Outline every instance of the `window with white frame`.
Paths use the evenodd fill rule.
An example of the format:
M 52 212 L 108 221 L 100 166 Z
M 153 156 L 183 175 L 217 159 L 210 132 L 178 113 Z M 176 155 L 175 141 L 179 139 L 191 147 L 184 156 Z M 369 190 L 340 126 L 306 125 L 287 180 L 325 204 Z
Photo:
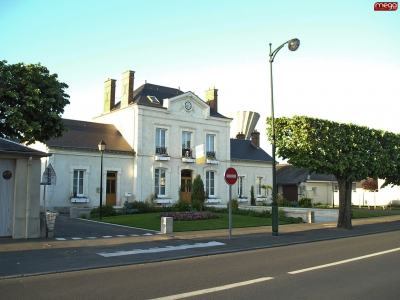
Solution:
M 156 150 L 156 154 L 165 154 L 167 153 L 166 142 L 165 144 L 166 135 L 166 131 L 165 129 L 157 128 L 156 131 L 156 138 L 155 142 Z
M 182 157 L 192 157 L 191 148 L 191 132 L 183 131 L 182 134 Z
M 83 197 L 84 195 L 84 171 L 82 170 L 74 170 L 73 181 L 73 196 L 79 197 Z
M 262 194 L 262 177 L 257 177 L 256 183 L 258 184 L 256 184 L 257 190 L 257 195 L 261 196 Z
M 206 137 L 206 157 L 212 159 L 216 159 L 215 146 L 215 135 L 207 134 Z
M 206 174 L 206 193 L 208 197 L 214 197 L 215 195 L 215 172 L 211 171 L 207 171 Z
M 158 196 L 165 196 L 166 192 L 166 174 L 165 169 L 157 169 L 159 168 L 155 169 L 155 194 Z
M 313 195 L 317 195 L 317 187 L 312 187 Z
M 244 196 L 244 192 L 245 194 L 244 187 L 244 177 L 240 176 L 239 175 L 237 182 L 237 194 L 239 198 L 245 197 Z

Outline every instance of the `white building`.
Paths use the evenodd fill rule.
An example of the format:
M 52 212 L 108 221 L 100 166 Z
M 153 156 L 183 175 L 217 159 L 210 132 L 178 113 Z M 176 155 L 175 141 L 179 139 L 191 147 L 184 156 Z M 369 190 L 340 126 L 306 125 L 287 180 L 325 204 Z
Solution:
M 120 207 L 126 201 L 143 201 L 155 195 L 157 203 L 168 204 L 178 200 L 180 195 L 183 200 L 190 200 L 190 188 L 185 184 L 190 183 L 198 173 L 203 180 L 209 203 L 228 203 L 228 186 L 224 180 L 224 172 L 229 166 L 237 169 L 240 179 L 234 187 L 235 192 L 233 196 L 237 196 L 239 192 L 250 197 L 250 187 L 262 184 L 272 185 L 271 157 L 259 147 L 259 133 L 255 132 L 252 140 L 230 140 L 230 124 L 232 119 L 218 113 L 218 97 L 216 89 L 207 90 L 205 102 L 193 93 L 147 83 L 134 90 L 134 71 L 123 72 L 121 102 L 115 103 L 115 80 L 109 78 L 105 83 L 103 107 L 103 113 L 89 122 L 64 120 L 70 132 L 64 134 L 61 138 L 48 141 L 41 149 L 53 154 L 43 165 L 51 163 L 57 175 L 57 185 L 48 186 L 44 201 L 57 209 L 73 206 L 99 206 L 100 191 L 100 174 L 101 162 L 98 144 L 103 139 L 106 144 L 106 150 L 103 156 L 103 172 L 102 176 L 103 202 Z M 204 164 L 196 164 L 195 147 L 203 145 L 206 159 Z M 181 190 L 182 185 L 186 186 Z

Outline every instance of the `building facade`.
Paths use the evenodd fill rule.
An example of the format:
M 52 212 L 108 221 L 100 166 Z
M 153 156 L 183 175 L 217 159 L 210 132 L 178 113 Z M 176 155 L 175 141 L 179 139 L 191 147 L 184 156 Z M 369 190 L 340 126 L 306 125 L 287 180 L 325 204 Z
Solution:
M 74 206 L 98 206 L 100 193 L 100 153 L 96 146 L 102 139 L 107 144 L 103 157 L 103 171 L 102 178 L 103 194 L 109 204 L 120 206 L 126 201 L 144 201 L 152 197 L 157 204 L 170 204 L 179 199 L 189 200 L 191 193 L 190 184 L 198 173 L 203 180 L 208 203 L 227 204 L 229 187 L 224 180 L 224 172 L 229 167 L 237 168 L 241 180 L 236 185 L 242 185 L 243 193 L 250 195 L 250 186 L 261 182 L 271 185 L 271 157 L 259 148 L 259 133 L 256 139 L 242 141 L 238 144 L 230 140 L 230 124 L 232 119 L 218 113 L 218 89 L 207 90 L 204 101 L 194 93 L 147 83 L 134 90 L 134 71 L 127 71 L 122 74 L 122 86 L 120 102 L 116 102 L 115 92 L 116 80 L 108 79 L 104 85 L 103 113 L 89 122 L 65 120 L 66 124 L 70 131 L 61 138 L 48 141 L 41 149 L 53 154 L 47 163 L 51 163 L 64 186 L 53 185 L 46 194 L 47 200 L 55 208 Z M 232 160 L 231 150 L 235 153 L 243 152 L 241 157 Z M 197 164 L 195 160 L 200 158 L 204 154 L 204 163 Z M 258 146 L 253 144 L 258 140 Z M 235 186 L 236 191 L 241 190 Z

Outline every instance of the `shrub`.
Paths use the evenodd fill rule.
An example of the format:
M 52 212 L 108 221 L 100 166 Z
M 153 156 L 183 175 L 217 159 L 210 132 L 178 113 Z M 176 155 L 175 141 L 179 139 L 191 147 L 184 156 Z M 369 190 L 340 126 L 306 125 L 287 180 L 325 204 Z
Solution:
M 188 210 L 192 211 L 199 211 L 199 212 L 203 210 L 204 204 L 205 203 L 200 200 L 191 200 L 191 205 L 188 207 L 192 208 Z
M 233 214 L 238 215 L 255 217 L 266 218 L 271 218 L 272 216 L 271 212 L 268 210 L 264 211 L 260 211 L 243 209 L 244 210 L 237 210 L 232 212 Z
M 282 196 L 283 195 L 278 194 L 277 197 L 277 203 L 279 207 L 290 207 L 292 206 L 291 202 Z
M 251 185 L 251 189 L 250 193 L 251 199 L 250 204 L 253 206 L 257 205 L 256 204 L 254 193 L 254 187 L 255 186 Z
M 198 173 L 193 181 L 192 187 L 192 191 L 191 200 L 192 205 L 196 206 L 200 211 L 203 209 L 204 203 L 206 198 L 206 194 L 204 190 L 204 184 L 199 174 Z
M 232 211 L 235 211 L 239 209 L 239 204 L 238 199 L 234 198 L 233 200 L 232 198 Z M 229 201 L 227 204 L 227 210 L 229 210 Z
M 116 211 L 112 205 L 106 204 L 102 206 L 102 217 L 115 216 L 117 215 Z M 100 206 L 91 210 L 90 214 L 91 218 L 95 218 L 99 217 L 99 214 Z
M 132 202 L 125 201 L 123 206 L 123 210 L 122 208 L 124 214 L 131 214 L 138 213 L 138 209 L 134 208 L 134 206 Z
M 300 198 L 298 202 L 299 206 L 304 208 L 308 208 L 312 207 L 312 199 L 310 198 L 304 197 L 304 196 Z
M 299 223 L 303 223 L 303 221 L 301 217 L 296 217 L 298 218 L 292 217 L 287 217 L 286 218 L 285 213 L 281 208 L 278 212 L 278 219 L 287 223 L 295 224 Z
M 190 206 L 189 202 L 185 201 L 181 199 L 179 199 L 179 200 L 173 203 L 172 206 L 172 210 L 175 211 L 181 212 L 184 211 L 188 211 L 190 210 Z
M 223 218 L 219 215 L 214 213 L 206 212 L 192 212 L 186 211 L 188 212 L 168 212 L 162 213 L 158 216 L 159 220 L 162 217 L 172 217 L 174 221 L 182 221 L 199 220 L 212 219 Z

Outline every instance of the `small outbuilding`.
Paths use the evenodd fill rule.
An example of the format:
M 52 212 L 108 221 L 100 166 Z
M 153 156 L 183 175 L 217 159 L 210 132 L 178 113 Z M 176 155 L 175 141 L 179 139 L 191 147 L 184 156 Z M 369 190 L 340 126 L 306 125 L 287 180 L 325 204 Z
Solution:
M 41 160 L 41 158 L 52 155 L 19 144 L 15 142 L 0 138 L 0 233 L 0 237 L 25 238 L 39 238 L 44 230 L 41 230 L 40 213 Z

